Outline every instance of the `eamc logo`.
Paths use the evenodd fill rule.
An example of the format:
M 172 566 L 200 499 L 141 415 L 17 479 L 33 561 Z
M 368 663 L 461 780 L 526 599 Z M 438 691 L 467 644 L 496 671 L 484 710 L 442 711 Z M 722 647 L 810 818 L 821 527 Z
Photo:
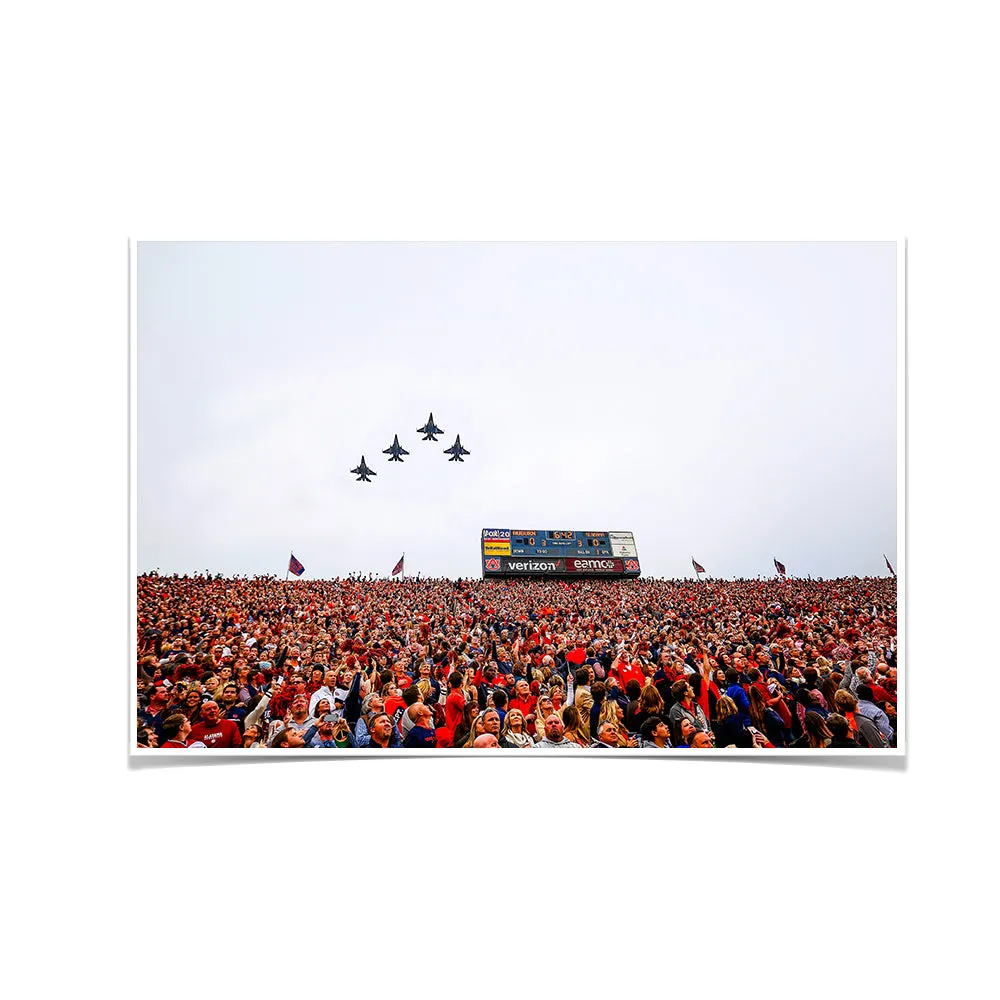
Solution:
M 501 565 L 500 560 L 495 558 L 490 558 L 485 561 L 485 567 L 487 571 L 498 572 L 500 571 Z
M 627 571 L 632 571 L 636 572 L 639 571 L 639 565 L 636 559 L 629 559 L 625 561 L 625 567 Z

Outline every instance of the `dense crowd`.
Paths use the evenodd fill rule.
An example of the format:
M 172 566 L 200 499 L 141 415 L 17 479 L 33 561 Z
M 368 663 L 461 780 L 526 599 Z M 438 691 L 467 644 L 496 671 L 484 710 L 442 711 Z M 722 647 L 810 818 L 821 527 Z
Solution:
M 172 748 L 506 748 L 512 750 L 602 748 L 883 748 L 897 745 L 896 580 L 892 578 L 706 580 L 392 580 L 356 578 L 289 582 L 270 577 L 169 576 L 146 574 L 137 581 L 137 741 L 140 746 Z

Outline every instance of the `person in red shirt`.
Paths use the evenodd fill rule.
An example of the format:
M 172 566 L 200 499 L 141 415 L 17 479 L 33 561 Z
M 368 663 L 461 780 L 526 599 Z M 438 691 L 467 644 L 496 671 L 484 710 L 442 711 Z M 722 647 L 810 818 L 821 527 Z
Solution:
M 465 708 L 466 701 L 463 689 L 463 677 L 460 672 L 456 671 L 450 674 L 448 680 L 449 692 L 445 704 L 445 728 L 453 733 L 458 724 L 462 721 Z
M 388 693 L 384 700 L 384 712 L 393 718 L 397 711 L 405 708 L 406 704 L 400 693 L 400 690 L 394 683 L 389 685 L 384 690 Z
M 241 732 L 237 723 L 231 720 L 221 718 L 218 704 L 212 700 L 203 704 L 201 710 L 201 721 L 191 729 L 189 735 L 192 740 L 198 740 L 202 742 L 209 748 L 237 748 L 242 747 L 243 743 Z
M 620 687 L 624 690 L 629 680 L 634 679 L 641 685 L 645 684 L 645 675 L 638 661 L 632 662 L 627 652 L 622 651 L 611 665 L 610 672 L 617 677 Z
M 531 694 L 528 681 L 522 678 L 517 681 L 514 688 L 514 697 L 509 700 L 508 711 L 515 710 L 520 710 L 525 717 L 534 712 L 537 701 L 537 697 Z

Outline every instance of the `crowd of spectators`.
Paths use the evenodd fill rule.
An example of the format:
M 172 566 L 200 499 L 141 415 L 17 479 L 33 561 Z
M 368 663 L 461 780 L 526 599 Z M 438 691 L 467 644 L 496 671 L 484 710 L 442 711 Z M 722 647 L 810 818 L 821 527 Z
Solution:
M 273 577 L 165 576 L 152 573 L 137 578 L 137 741 L 140 746 L 172 748 L 504 748 L 510 750 L 604 748 L 882 748 L 896 746 L 897 705 L 896 582 L 894 578 L 683 580 L 548 580 L 348 579 L 284 581 Z

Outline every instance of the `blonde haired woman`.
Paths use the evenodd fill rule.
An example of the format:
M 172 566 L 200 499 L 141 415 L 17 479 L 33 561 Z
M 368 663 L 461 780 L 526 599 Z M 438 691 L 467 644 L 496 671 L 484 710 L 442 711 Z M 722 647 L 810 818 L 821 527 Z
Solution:
M 511 709 L 506 713 L 500 737 L 500 746 L 506 748 L 522 749 L 533 747 L 535 742 L 526 729 L 525 717 L 521 709 Z

